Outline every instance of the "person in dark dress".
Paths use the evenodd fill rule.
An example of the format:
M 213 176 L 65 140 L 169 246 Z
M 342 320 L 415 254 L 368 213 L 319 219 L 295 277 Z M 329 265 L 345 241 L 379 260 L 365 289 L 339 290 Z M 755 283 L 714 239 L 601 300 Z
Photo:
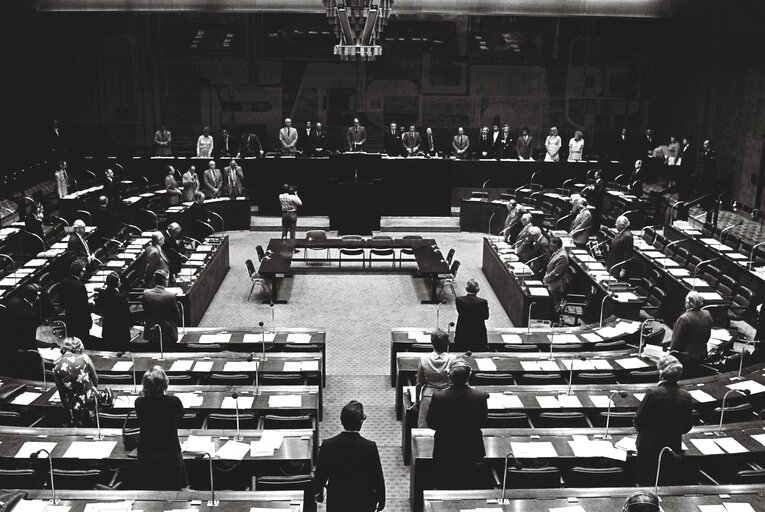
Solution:
M 92 361 L 88 355 L 83 353 L 84 347 L 82 341 L 73 337 L 68 337 L 63 341 L 62 350 L 62 356 L 56 363 L 53 370 L 54 378 L 60 397 L 61 403 L 65 410 L 67 426 L 78 427 L 90 427 L 96 425 L 95 417 L 96 401 L 100 406 L 111 402 L 111 392 L 108 388 L 103 391 L 98 391 L 98 376 Z
M 169 380 L 164 370 L 159 366 L 155 366 L 144 374 L 142 381 L 143 392 L 135 401 L 135 408 L 140 430 L 140 437 L 138 447 L 138 488 L 149 490 L 180 490 L 188 486 L 188 481 L 177 432 L 177 424 L 184 414 L 184 408 L 180 399 L 175 396 L 170 396 L 165 393 L 168 387 Z
M 313 491 L 317 502 L 322 502 L 324 498 L 324 487 L 328 488 L 326 512 L 367 512 L 382 511 L 385 507 L 385 482 L 379 454 L 376 443 L 366 439 L 359 434 L 365 417 L 362 403 L 354 400 L 344 406 L 341 412 L 341 421 L 344 430 L 336 436 L 324 440 L 320 448 L 313 483 Z
M 127 291 L 121 291 L 119 274 L 112 272 L 105 279 L 106 287 L 100 290 L 96 298 L 95 303 L 102 317 L 102 337 L 104 346 L 114 350 L 127 350 L 131 339 L 130 330 L 132 323 Z
M 638 433 L 636 442 L 637 454 L 637 482 L 639 486 L 652 486 L 655 482 L 658 456 L 662 448 L 666 446 L 670 448 L 677 454 L 681 454 L 682 442 L 682 435 L 690 431 L 692 427 L 692 398 L 688 391 L 681 388 L 678 383 L 683 371 L 683 365 L 673 355 L 665 355 L 657 364 L 660 380 L 656 388 L 649 389 L 638 407 L 634 419 L 634 426 Z M 672 454 L 668 453 L 662 457 L 661 485 L 670 485 L 674 483 L 673 459 Z
M 434 430 L 433 467 L 438 471 L 437 486 L 444 489 L 472 489 L 480 487 L 483 474 L 481 466 L 485 453 L 481 428 L 485 424 L 488 414 L 487 402 L 489 395 L 485 392 L 472 389 L 468 385 L 471 369 L 468 363 L 463 359 L 456 359 L 452 364 L 449 371 L 450 387 L 435 393 L 432 398 L 427 417 L 427 425 Z
M 683 379 L 698 377 L 701 370 L 701 364 L 707 357 L 707 344 L 710 338 L 713 321 L 710 312 L 702 309 L 704 301 L 698 292 L 692 291 L 687 294 L 685 301 L 686 311 L 676 321 L 673 328 L 670 351 L 682 363 L 684 370 Z
M 628 270 L 629 263 L 622 263 L 633 256 L 633 247 L 634 241 L 632 233 L 629 228 L 630 222 L 626 216 L 620 215 L 615 222 L 615 226 L 617 233 L 611 242 L 610 246 L 606 259 L 606 265 L 613 276 L 624 280 L 629 274 Z M 611 270 L 613 266 L 619 264 L 612 272 Z
M 33 376 L 40 377 L 39 359 L 35 368 L 30 372 L 28 356 L 35 356 L 24 351 L 37 349 L 36 334 L 37 328 L 40 324 L 40 319 L 34 308 L 34 304 L 37 299 L 39 291 L 37 285 L 32 284 L 23 286 L 19 292 L 6 300 L 6 309 L 0 313 L 2 317 L 2 328 L 0 335 L 0 374 L 7 376 L 28 377 Z
M 467 282 L 466 289 L 467 294 L 456 298 L 456 306 L 458 317 L 455 329 L 454 346 L 454 351 L 471 351 L 478 352 L 487 350 L 488 344 L 485 320 L 489 318 L 489 312 L 487 300 L 476 296 L 480 289 L 476 280 L 471 279 Z
M 79 338 L 83 343 L 87 344 L 90 336 L 90 330 L 92 326 L 91 310 L 88 298 L 88 293 L 86 288 L 82 281 L 85 271 L 85 266 L 81 260 L 76 260 L 70 264 L 70 275 L 62 280 L 60 286 L 60 299 L 65 312 L 64 320 L 67 328 L 68 335 Z

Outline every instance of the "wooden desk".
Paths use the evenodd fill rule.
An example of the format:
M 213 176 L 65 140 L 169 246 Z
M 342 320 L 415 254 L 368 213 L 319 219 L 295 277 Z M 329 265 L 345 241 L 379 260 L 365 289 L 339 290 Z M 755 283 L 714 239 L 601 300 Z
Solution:
M 217 215 L 221 218 L 223 222 L 220 231 L 243 230 L 249 230 L 251 217 L 250 206 L 250 201 L 243 196 L 242 197 L 232 198 L 224 197 L 205 200 L 204 205 L 208 211 Z M 193 233 L 195 228 L 192 223 L 189 212 L 189 208 L 193 202 L 187 202 L 180 205 L 168 207 L 166 211 L 168 223 L 172 222 L 176 222 L 182 226 L 184 233 Z M 217 228 L 219 221 L 213 214 L 213 226 Z
M 280 512 L 302 512 L 304 504 L 304 493 L 300 491 L 216 491 L 215 496 L 221 503 L 215 507 L 210 507 L 206 504 L 210 498 L 210 492 L 189 490 L 181 491 L 125 491 L 119 490 L 111 491 L 69 490 L 57 489 L 56 494 L 61 506 L 71 507 L 70 512 L 84 512 L 87 503 L 110 501 L 133 501 L 131 509 L 149 512 L 163 512 L 172 506 L 178 509 L 212 512 L 249 512 L 252 507 L 268 508 Z M 26 490 L 28 500 L 52 500 L 52 492 L 48 490 Z
M 548 290 L 541 282 L 536 281 L 539 285 L 531 289 L 543 290 L 542 294 L 532 294 L 526 281 L 534 282 L 536 278 L 532 275 L 527 276 L 521 280 L 509 269 L 498 252 L 494 242 L 487 237 L 483 237 L 483 246 L 482 270 L 503 308 L 515 326 L 523 327 L 528 325 L 529 309 L 533 305 L 532 311 L 534 318 L 550 319 L 552 310 L 552 301 L 549 295 L 543 295 Z
M 684 453 L 684 460 L 689 464 L 702 469 L 713 467 L 722 463 L 742 463 L 762 457 L 765 452 L 765 446 L 751 436 L 762 433 L 765 422 L 758 421 L 747 423 L 723 424 L 723 436 L 718 437 L 713 434 L 717 429 L 717 425 L 696 426 L 682 438 L 687 449 Z M 557 467 L 564 473 L 576 465 L 585 465 L 593 456 L 580 457 L 575 454 L 569 442 L 573 440 L 574 435 L 587 436 L 591 441 L 596 434 L 602 434 L 602 429 L 535 429 L 531 436 L 528 430 L 516 429 L 483 429 L 487 463 L 493 467 L 502 468 L 505 456 L 511 450 L 517 455 L 521 451 L 516 443 L 542 442 L 550 444 L 558 456 L 543 457 L 548 463 Z M 413 512 L 423 511 L 423 490 L 431 486 L 433 440 L 432 431 L 421 429 L 414 429 L 412 435 L 413 450 L 410 471 L 410 498 Z M 691 440 L 707 440 L 720 437 L 733 438 L 748 451 L 744 453 L 717 455 L 703 455 Z M 630 428 L 610 428 L 613 444 L 625 437 L 634 437 L 634 430 Z M 634 452 L 629 452 L 625 462 L 613 460 L 608 462 L 628 468 L 634 467 Z M 517 456 L 522 460 L 529 460 L 528 456 Z
M 423 303 L 437 303 L 437 284 L 439 276 L 449 274 L 449 267 L 434 239 L 409 239 L 375 240 L 371 239 L 353 240 L 334 239 L 320 240 L 293 240 L 271 239 L 268 245 L 269 255 L 261 261 L 258 273 L 271 281 L 272 298 L 263 302 L 286 303 L 278 300 L 278 279 L 299 271 L 307 272 L 324 271 L 338 272 L 343 270 L 333 266 L 326 266 L 321 269 L 314 267 L 298 269 L 292 266 L 295 250 L 308 248 L 333 250 L 346 249 L 412 249 L 417 267 L 387 267 L 393 272 L 397 271 L 411 273 L 416 270 L 416 275 L 430 280 L 431 298 Z M 339 262 L 341 258 L 329 256 L 322 258 L 304 258 L 304 262 Z M 360 259 L 346 258 L 342 261 L 360 261 Z
M 505 496 L 511 503 L 504 505 L 497 504 L 497 500 L 501 495 L 501 490 L 437 491 L 424 491 L 424 512 L 457 512 L 474 509 L 489 508 L 503 511 L 548 512 L 552 509 L 580 506 L 587 512 L 612 512 L 621 510 L 628 496 L 640 489 L 632 487 L 620 488 L 610 488 L 507 490 Z M 699 510 L 698 505 L 721 505 L 727 503 L 750 503 L 755 510 L 762 510 L 765 505 L 765 485 L 693 486 L 661 486 L 658 493 L 661 500 L 661 509 L 666 512 L 686 512 Z

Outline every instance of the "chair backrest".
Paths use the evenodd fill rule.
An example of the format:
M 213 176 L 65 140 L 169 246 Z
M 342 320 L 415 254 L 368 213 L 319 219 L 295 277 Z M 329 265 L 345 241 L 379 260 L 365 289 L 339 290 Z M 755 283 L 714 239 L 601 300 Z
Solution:
M 507 477 L 507 484 L 509 488 L 521 489 L 556 488 L 561 486 L 561 474 L 559 468 L 549 466 L 543 467 L 518 469 L 513 467 L 508 468 Z
M 733 477 L 731 484 L 760 484 L 765 483 L 765 469 L 748 469 L 746 470 L 738 471 Z
M 321 230 L 310 230 L 306 232 L 306 240 L 326 240 L 327 238 L 327 234 L 325 231 Z
M 753 419 L 753 408 L 751 404 L 747 402 L 731 406 L 726 403 L 725 413 L 723 414 L 723 423 L 734 423 L 750 421 Z M 721 408 L 719 407 L 714 409 L 715 415 L 714 423 L 718 423 L 720 419 Z
M 0 411 L 0 425 L 9 426 L 25 426 L 23 419 L 20 414 L 16 411 Z M 1 486 L 0 484 L 0 488 L 4 488 Z
M 42 480 L 38 474 L 32 469 L 14 469 L 0 468 L 0 489 L 37 489 L 42 488 Z
M 257 256 L 260 262 L 265 256 L 265 252 L 262 246 L 263 245 L 256 245 L 256 248 L 255 248 Z
M 389 241 L 393 239 L 391 236 L 385 235 L 377 235 L 372 237 L 372 240 L 382 240 Z
M 623 340 L 614 340 L 616 341 L 602 342 L 598 342 L 593 345 L 593 350 L 598 351 L 606 351 L 621 350 L 626 348 L 626 342 Z
M 504 352 L 538 352 L 539 348 L 535 345 L 531 344 L 504 344 L 502 350 Z
M 736 282 L 731 276 L 727 275 L 721 275 L 717 284 L 717 291 L 723 295 L 728 296 L 732 295 L 734 290 L 736 287 Z
M 448 265 L 451 265 L 452 260 L 455 254 L 455 250 L 456 249 L 452 248 L 448 251 L 446 258 L 446 261 Z
M 692 274 L 695 270 L 697 265 L 703 261 L 700 257 L 695 255 L 691 255 L 687 260 L 686 265 L 686 267 Z M 702 266 L 700 270 L 704 269 L 703 268 Z
M 246 261 L 245 259 L 245 264 L 248 271 L 248 274 L 251 278 L 256 272 L 254 265 L 251 259 L 247 259 Z
M 626 480 L 626 475 L 623 467 L 607 467 L 601 468 L 579 467 L 572 467 L 565 480 L 565 487 L 621 487 L 629 485 Z
M 420 235 L 406 235 L 402 237 L 402 239 L 409 240 L 421 240 L 423 237 Z
M 471 385 L 513 385 L 515 382 L 512 374 L 508 373 L 487 373 L 477 372 L 471 375 L 470 379 Z
M 99 419 L 101 427 L 106 428 L 122 428 L 126 421 L 129 428 L 138 426 L 137 418 L 134 413 L 128 420 L 128 414 L 123 414 L 103 412 L 99 412 Z
M 260 377 L 260 383 L 263 385 L 305 385 L 305 378 L 299 374 L 275 374 L 263 373 Z
M 314 428 L 314 423 L 313 418 L 309 415 L 285 416 L 269 414 L 264 416 L 260 427 L 264 429 L 310 429 Z
M 529 428 L 532 426 L 527 414 L 523 412 L 511 411 L 506 411 L 502 412 L 489 412 L 485 421 L 484 426 L 488 428 Z
M 359 241 L 363 240 L 363 237 L 359 235 L 344 235 L 343 237 L 342 235 L 342 240 Z
M 581 372 L 574 377 L 574 383 L 579 384 L 616 384 L 617 380 L 615 374 L 611 372 L 604 372 L 600 373 L 592 372 Z
M 188 352 L 221 352 L 223 349 L 223 345 L 219 344 L 205 343 L 184 343 L 178 345 L 178 348 Z
M 92 489 L 98 484 L 101 479 L 102 472 L 98 469 L 62 469 L 54 467 L 53 472 L 54 483 L 57 488 L 65 489 L 88 490 Z
M 461 264 L 459 260 L 453 260 L 450 267 L 450 272 L 452 276 L 452 277 L 456 277 L 459 268 Z
M 235 374 L 237 373 L 229 374 L 214 373 L 209 376 L 208 382 L 209 384 L 232 385 L 252 385 L 253 379 L 246 374 Z
M 611 410 L 609 424 L 612 427 L 632 427 L 633 425 L 635 413 L 634 411 L 615 411 Z M 608 415 L 608 411 L 601 411 L 598 417 L 598 423 L 603 426 L 606 424 L 606 420 Z
M 236 429 L 236 413 L 210 413 L 207 417 L 206 428 L 211 429 Z M 258 426 L 258 422 L 255 414 L 240 411 L 239 420 L 240 429 L 256 429 Z
M 564 384 L 564 380 L 559 373 L 524 373 L 518 377 L 519 384 L 540 385 L 545 385 Z
M 134 381 L 132 375 L 128 374 L 99 374 L 98 376 L 99 384 L 130 384 Z
M 734 249 L 734 250 L 738 250 L 741 244 L 741 241 L 739 237 L 733 234 L 732 234 L 725 236 L 724 244 Z
M 191 375 L 187 374 L 170 374 L 172 375 L 167 375 L 169 384 L 174 385 L 193 385 L 195 382 L 195 377 Z
M 628 373 L 627 379 L 629 383 L 653 383 L 658 382 L 659 378 L 659 374 L 658 370 L 633 370 Z
M 185 429 L 197 429 L 201 428 L 203 423 L 202 418 L 193 412 L 185 412 L 184 415 L 177 423 L 178 428 Z
M 682 264 L 684 264 L 688 259 L 690 255 L 690 251 L 686 248 L 685 247 L 682 247 L 678 248 L 674 256 L 673 255 L 673 259 Z
M 582 412 L 576 411 L 567 411 L 565 412 L 542 412 L 535 422 L 535 426 L 545 428 L 585 428 L 591 426 L 587 420 L 587 418 Z

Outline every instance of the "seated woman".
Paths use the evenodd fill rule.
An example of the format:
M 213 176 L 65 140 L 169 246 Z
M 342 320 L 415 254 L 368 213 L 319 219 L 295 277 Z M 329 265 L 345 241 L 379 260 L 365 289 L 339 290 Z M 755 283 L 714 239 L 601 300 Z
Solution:
M 68 337 L 63 341 L 62 356 L 56 363 L 53 370 L 55 383 L 59 392 L 61 402 L 66 414 L 67 425 L 77 427 L 87 427 L 95 425 L 95 407 L 106 406 L 111 404 L 111 392 L 108 388 L 102 392 L 97 389 L 98 379 L 94 366 L 89 356 L 83 353 L 83 342 L 77 337 Z

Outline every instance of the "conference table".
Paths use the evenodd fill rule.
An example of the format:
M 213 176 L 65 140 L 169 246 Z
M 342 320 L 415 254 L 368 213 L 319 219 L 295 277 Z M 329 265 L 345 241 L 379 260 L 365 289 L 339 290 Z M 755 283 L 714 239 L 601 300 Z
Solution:
M 69 512 L 87 512 L 100 505 L 110 510 L 114 510 L 124 504 L 120 510 L 127 512 L 131 510 L 149 512 L 162 512 L 170 510 L 190 510 L 212 512 L 263 512 L 267 511 L 282 512 L 302 512 L 304 508 L 304 493 L 300 491 L 215 491 L 215 497 L 219 504 L 209 505 L 210 491 L 183 490 L 179 491 L 92 490 L 77 490 L 57 489 L 56 496 L 60 501 L 59 506 L 66 507 Z M 47 502 L 53 499 L 53 493 L 48 490 L 23 490 L 24 500 L 18 507 L 9 510 L 18 512 L 43 511 Z
M 511 452 L 526 465 L 533 465 L 535 461 L 559 468 L 563 474 L 575 466 L 585 466 L 595 458 L 607 458 L 611 464 L 629 469 L 635 465 L 635 433 L 633 428 L 620 427 L 608 430 L 612 438 L 603 443 L 601 428 L 516 429 L 483 429 L 483 439 L 486 452 L 485 461 L 491 467 L 497 468 L 501 476 L 506 453 Z M 718 425 L 694 426 L 691 431 L 683 436 L 684 454 L 684 466 L 708 470 L 723 465 L 733 465 L 761 459 L 765 452 L 764 421 L 724 424 L 720 435 L 716 434 Z M 432 455 L 434 442 L 432 429 L 413 429 L 412 434 L 412 462 L 410 466 L 410 500 L 413 512 L 423 511 L 423 491 L 434 486 L 434 471 Z M 692 475 L 685 474 L 686 479 Z
M 488 512 L 513 512 L 517 511 L 532 512 L 563 512 L 569 510 L 573 512 L 613 512 L 622 510 L 624 503 L 629 496 L 640 489 L 632 487 L 603 487 L 582 489 L 562 488 L 526 490 L 522 489 L 508 489 L 504 495 L 508 502 L 504 504 L 498 502 L 501 498 L 501 489 L 452 491 L 446 490 L 424 490 L 424 512 L 459 512 L 477 510 Z M 661 509 L 665 512 L 685 512 L 701 510 L 715 510 L 721 512 L 765 510 L 765 484 L 756 485 L 734 485 L 714 486 L 710 485 L 676 486 L 662 486 L 657 490 L 661 500 Z M 705 509 L 699 507 L 710 507 Z
M 233 198 L 225 197 L 206 199 L 204 203 L 205 208 L 216 218 L 222 223 L 220 231 L 235 230 L 249 230 L 251 217 L 250 206 L 250 200 L 243 196 Z M 167 219 L 168 223 L 172 222 L 176 222 L 182 226 L 185 231 L 189 232 L 193 232 L 193 225 L 189 208 L 193 202 L 185 202 L 180 205 L 170 206 L 166 211 Z
M 602 326 L 598 324 L 590 324 L 573 327 L 525 327 L 495 328 L 487 329 L 487 338 L 489 351 L 502 352 L 522 351 L 527 352 L 548 352 L 551 343 L 565 343 L 567 351 L 574 351 L 577 344 L 581 344 L 581 350 L 606 350 L 624 349 L 626 342 L 638 347 L 639 339 L 639 323 L 634 321 L 611 316 L 605 319 Z M 395 386 L 396 374 L 396 360 L 399 353 L 430 351 L 430 336 L 436 329 L 419 327 L 398 327 L 391 329 L 390 369 L 391 386 Z M 450 343 L 454 343 L 454 334 L 449 328 L 448 332 Z
M 450 269 L 434 239 L 396 239 L 388 240 L 366 239 L 357 240 L 343 239 L 327 239 L 321 240 L 295 239 L 289 240 L 271 239 L 267 247 L 266 256 L 261 260 L 258 274 L 271 282 L 271 297 L 263 302 L 286 303 L 278 298 L 278 279 L 283 278 L 290 274 L 322 271 L 343 272 L 340 266 L 341 256 L 330 255 L 330 250 L 356 249 L 367 250 L 375 249 L 382 250 L 389 249 L 396 250 L 407 249 L 412 251 L 416 267 L 399 265 L 398 270 L 395 265 L 395 255 L 386 260 L 380 260 L 380 264 L 387 264 L 384 271 L 411 273 L 416 270 L 415 276 L 427 279 L 430 285 L 430 299 L 421 301 L 428 304 L 438 303 L 438 277 L 449 275 Z M 305 258 L 298 260 L 306 263 L 325 263 L 338 262 L 338 266 L 331 265 L 298 267 L 293 265 L 296 249 L 327 250 L 327 255 L 322 258 Z M 359 262 L 362 258 L 346 257 L 341 261 L 350 262 Z
M 313 462 L 313 431 L 306 429 L 240 430 L 242 441 L 232 440 L 233 430 L 205 429 L 179 429 L 178 434 L 192 487 L 196 486 L 192 474 L 206 475 L 200 482 L 209 486 L 208 468 L 209 462 L 201 457 L 205 452 L 213 455 L 213 465 L 237 463 L 237 471 L 214 471 L 216 488 L 242 490 L 251 485 L 251 475 L 279 475 L 285 466 L 300 464 L 309 469 Z M 129 451 L 123 446 L 121 429 L 100 429 L 103 440 L 96 439 L 100 430 L 93 428 L 56 428 L 0 427 L 0 462 L 18 467 L 35 467 L 41 462 L 29 460 L 29 454 L 42 448 L 50 452 L 54 468 L 63 466 L 72 469 L 110 468 L 116 465 L 131 471 L 137 461 L 135 450 Z

